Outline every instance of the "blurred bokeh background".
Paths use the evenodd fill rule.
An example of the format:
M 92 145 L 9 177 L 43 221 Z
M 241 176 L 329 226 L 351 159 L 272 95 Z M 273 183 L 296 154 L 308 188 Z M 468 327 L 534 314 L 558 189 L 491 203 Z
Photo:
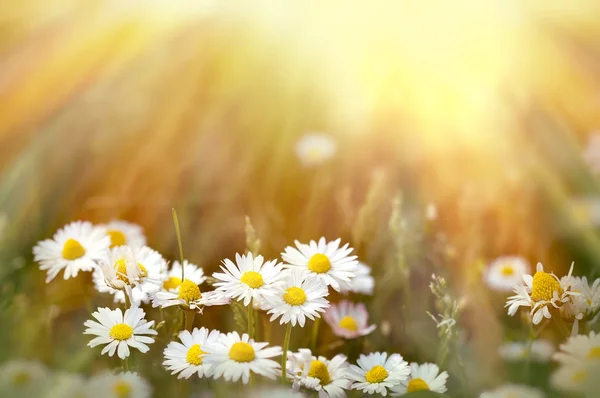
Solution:
M 178 258 L 171 208 L 178 209 L 186 257 L 212 274 L 222 260 L 245 250 L 244 219 L 249 216 L 261 240 L 264 257 L 274 258 L 295 239 L 341 238 L 355 248 L 360 259 L 371 266 L 376 279 L 375 295 L 366 299 L 377 329 L 363 348 L 400 352 L 411 360 L 435 360 L 436 327 L 425 311 L 435 311 L 428 286 L 431 273 L 445 275 L 456 297 L 463 298 L 461 342 L 471 389 L 493 386 L 508 377 L 494 350 L 507 335 L 520 335 L 518 321 L 505 316 L 503 296 L 490 293 L 480 277 L 485 263 L 500 255 L 517 254 L 563 275 L 573 260 L 580 275 L 596 276 L 600 246 L 594 225 L 600 221 L 596 196 L 600 193 L 594 168 L 583 154 L 594 131 L 600 128 L 600 1 L 374 1 L 367 6 L 344 2 L 142 1 L 4 0 L 0 12 L 0 209 L 2 224 L 0 243 L 0 360 L 17 357 L 36 358 L 55 368 L 87 373 L 117 363 L 84 346 L 89 339 L 81 334 L 90 308 L 111 303 L 111 298 L 93 292 L 90 275 L 45 285 L 45 276 L 32 261 L 31 247 L 71 220 L 84 219 L 98 223 L 121 218 L 143 225 L 150 245 L 171 260 Z M 335 156 L 321 165 L 306 168 L 296 155 L 295 144 L 309 131 L 330 135 L 337 145 Z M 232 330 L 232 315 L 208 308 L 199 324 Z M 154 364 L 140 360 L 138 366 L 153 380 L 172 380 L 159 364 L 161 348 L 156 343 Z M 272 341 L 279 345 L 283 334 L 276 329 Z M 159 391 L 171 391 L 165 381 Z

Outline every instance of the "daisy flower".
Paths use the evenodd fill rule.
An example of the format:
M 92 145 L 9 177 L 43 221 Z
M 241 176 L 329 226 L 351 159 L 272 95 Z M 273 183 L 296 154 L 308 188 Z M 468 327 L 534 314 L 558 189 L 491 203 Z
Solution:
M 534 324 L 539 324 L 543 318 L 551 318 L 549 307 L 558 309 L 565 303 L 569 301 L 572 295 L 577 295 L 578 293 L 571 291 L 569 286 L 561 285 L 561 280 L 557 278 L 554 274 L 544 272 L 543 265 L 538 262 L 536 272 L 533 277 L 527 274 L 522 277 L 526 285 L 517 285 L 514 289 L 515 295 L 508 298 L 506 305 L 509 315 L 513 316 L 521 306 L 527 307 L 531 307 L 532 320 Z M 572 263 L 568 276 L 572 276 L 573 264 Z
M 367 326 L 368 317 L 368 313 L 364 304 L 360 303 L 355 304 L 346 300 L 342 300 L 338 305 L 334 304 L 325 312 L 324 317 L 325 321 L 329 324 L 333 332 L 337 336 L 342 337 L 347 339 L 351 339 L 367 335 L 376 329 L 376 325 Z
M 349 378 L 353 380 L 352 389 L 360 390 L 365 393 L 372 394 L 377 393 L 386 396 L 389 389 L 399 386 L 401 382 L 406 381 L 412 370 L 399 354 L 393 354 L 388 357 L 387 353 L 376 352 L 368 355 L 361 354 L 357 362 L 358 366 L 354 365 L 350 365 Z
M 438 393 L 443 393 L 447 391 L 446 382 L 449 374 L 445 371 L 441 372 L 438 366 L 432 363 L 425 363 L 420 365 L 416 363 L 411 363 L 411 372 L 409 378 L 400 382 L 398 386 L 390 389 L 395 393 L 391 395 L 402 395 L 416 391 L 429 390 Z
M 498 349 L 499 356 L 506 361 L 518 361 L 525 360 L 527 356 L 528 342 L 508 342 L 501 345 Z M 554 345 L 550 341 L 543 339 L 537 339 L 531 344 L 531 348 L 529 356 L 530 359 L 537 362 L 548 362 L 554 353 L 555 352 Z
M 150 398 L 152 394 L 152 388 L 150 384 L 136 373 L 129 372 L 114 374 L 108 371 L 106 371 L 91 378 L 88 389 L 91 393 L 93 398 Z
M 567 276 L 560 279 L 563 287 L 578 294 L 572 295 L 569 299 L 560 309 L 561 316 L 566 319 L 574 321 L 573 328 L 573 335 L 578 334 L 578 321 L 585 318 L 593 323 L 596 319 L 600 305 L 600 280 L 597 279 L 590 287 L 586 277 L 579 278 L 579 277 Z
M 119 220 L 114 220 L 106 224 L 100 225 L 104 230 L 106 234 L 110 237 L 110 246 L 111 248 L 120 246 L 141 247 L 146 245 L 146 238 L 141 227 L 136 224 Z
M 544 395 L 542 391 L 536 388 L 524 385 L 507 384 L 490 391 L 483 392 L 480 396 L 480 398 L 544 398 Z
M 194 282 L 186 278 L 180 285 L 175 288 L 170 288 L 169 291 L 160 291 L 150 295 L 153 308 L 158 307 L 165 308 L 178 305 L 191 310 L 196 310 L 201 312 L 204 306 L 226 305 L 230 303 L 230 299 L 223 294 L 223 292 L 217 291 L 210 291 L 202 293 L 198 285 Z
M 181 278 L 182 274 L 182 264 L 178 261 L 174 261 L 169 271 L 165 267 L 162 272 L 160 279 L 163 281 L 162 290 L 169 292 L 176 292 L 182 282 Z M 185 278 L 193 282 L 197 285 L 200 285 L 206 281 L 206 277 L 202 268 L 185 260 L 184 261 L 183 266 L 185 274 Z
M 348 377 L 348 364 L 344 355 L 339 354 L 329 360 L 321 356 L 317 357 L 312 355 L 310 349 L 300 349 L 298 353 L 294 353 L 290 352 L 286 367 L 288 376 L 293 382 L 292 387 L 294 391 L 298 391 L 302 388 L 317 391 L 320 398 L 333 397 L 346 397 L 345 389 L 349 389 L 351 382 Z
M 0 365 L 0 396 L 5 397 L 31 397 L 42 396 L 48 386 L 50 372 L 43 364 L 37 361 L 19 360 L 13 360 Z
M 520 284 L 524 275 L 530 272 L 530 267 L 528 263 L 524 258 L 516 256 L 503 256 L 505 257 L 500 257 L 491 262 L 484 274 L 485 281 L 492 289 L 502 291 L 512 291 L 515 286 Z
M 291 322 L 293 327 L 297 323 L 304 328 L 306 318 L 313 320 L 320 317 L 319 312 L 323 312 L 329 305 L 329 301 L 325 298 L 329 293 L 327 288 L 319 279 L 310 277 L 299 272 L 287 271 L 281 284 L 276 287 L 275 295 L 264 298 L 268 302 L 262 306 L 268 309 L 268 314 L 272 314 L 270 322 L 281 316 L 280 324 Z
M 304 135 L 297 143 L 295 149 L 296 154 L 304 166 L 313 166 L 321 164 L 328 160 L 336 154 L 336 142 L 330 137 L 326 135 L 311 133 Z
M 211 365 L 208 376 L 212 376 L 215 379 L 222 377 L 227 381 L 231 381 L 236 382 L 241 379 L 244 384 L 248 384 L 251 372 L 273 379 L 280 375 L 280 364 L 270 358 L 282 355 L 281 347 L 276 346 L 267 348 L 268 343 L 265 342 L 257 343 L 246 334 L 240 335 L 236 332 L 230 332 L 232 333 L 222 334 L 216 343 L 206 344 L 205 351 L 208 355 L 203 359 L 207 364 Z
M 54 234 L 53 238 L 41 241 L 33 248 L 34 260 L 39 263 L 41 270 L 47 270 L 46 284 L 54 279 L 60 271 L 64 269 L 64 279 L 76 277 L 79 271 L 90 271 L 96 266 L 96 262 L 102 258 L 110 243 L 110 239 L 105 235 L 103 229 L 94 226 L 89 222 L 76 221 L 68 224 Z
M 358 262 L 354 278 L 351 278 L 350 282 L 340 283 L 340 292 L 344 294 L 354 293 L 368 295 L 372 296 L 375 284 L 375 280 L 371 274 L 371 267 L 362 262 Z
M 175 341 L 168 344 L 164 351 L 165 360 L 163 364 L 173 375 L 179 372 L 178 379 L 184 378 L 188 379 L 192 375 L 196 374 L 202 379 L 211 366 L 203 363 L 204 356 L 206 352 L 202 350 L 207 344 L 216 343 L 220 337 L 221 333 L 215 329 L 211 331 L 203 327 L 199 329 L 194 328 L 192 332 L 185 330 L 179 333 L 179 337 L 181 343 Z
M 592 331 L 587 335 L 579 335 L 570 337 L 566 342 L 560 345 L 560 351 L 553 355 L 553 359 L 564 365 L 575 365 L 586 362 L 600 362 L 600 335 Z
M 251 300 L 263 298 L 267 299 L 276 294 L 276 288 L 280 281 L 283 265 L 277 263 L 277 260 L 265 262 L 261 254 L 254 258 L 251 252 L 246 255 L 242 255 L 236 254 L 236 261 L 235 265 L 230 259 L 225 259 L 221 267 L 222 273 L 213 273 L 213 277 L 218 281 L 214 285 L 218 290 L 224 293 L 227 297 L 243 301 L 244 306 L 248 306 Z
M 296 249 L 289 245 L 281 255 L 285 262 L 285 266 L 290 269 L 300 269 L 312 276 L 316 277 L 335 290 L 340 292 L 342 283 L 349 283 L 355 277 L 358 263 L 355 256 L 349 256 L 353 249 L 349 248 L 347 244 L 340 248 L 340 239 L 328 243 L 323 236 L 318 242 L 312 241 L 308 244 L 303 244 L 295 240 Z
M 98 336 L 91 340 L 88 344 L 89 347 L 95 347 L 99 345 L 106 344 L 101 352 L 101 356 L 106 353 L 112 357 L 116 351 L 119 358 L 124 359 L 128 357 L 130 353 L 129 347 L 136 348 L 143 353 L 147 352 L 149 348 L 146 344 L 154 343 L 154 339 L 143 335 L 155 335 L 158 333 L 152 328 L 154 321 L 147 322 L 144 318 L 146 313 L 140 308 L 136 307 L 132 307 L 126 310 L 124 316 L 121 309 L 98 308 L 92 315 L 98 322 L 91 320 L 86 321 L 84 324 L 87 328 L 84 333 Z
M 141 283 L 143 277 L 147 276 L 147 269 L 139 264 L 136 257 L 136 252 L 131 248 L 127 246 L 120 246 L 115 248 L 108 250 L 100 262 L 100 270 L 102 274 L 98 272 L 94 278 L 96 288 L 102 292 L 108 292 L 114 290 L 122 290 L 129 298 L 133 303 L 133 295 L 132 288 Z M 104 283 L 99 280 L 102 276 Z
M 150 294 L 157 292 L 161 287 L 162 274 L 167 266 L 166 260 L 156 251 L 146 246 L 129 248 L 128 246 L 123 246 L 112 249 L 108 259 L 105 259 L 107 269 L 104 273 L 104 268 L 94 270 L 93 277 L 96 289 L 100 292 L 113 294 L 115 302 L 125 303 L 125 286 L 122 282 L 131 282 L 138 281 L 131 286 L 131 300 L 132 304 L 137 305 L 150 302 Z M 109 286 L 106 276 L 107 272 L 110 277 L 109 281 L 113 280 Z M 132 277 L 130 281 L 128 275 L 133 275 L 138 274 L 139 278 Z M 123 288 L 117 289 L 110 286 L 113 285 L 123 286 Z M 128 274 L 128 265 L 131 271 Z M 133 265 L 137 263 L 137 268 Z M 109 268 L 112 263 L 112 269 Z

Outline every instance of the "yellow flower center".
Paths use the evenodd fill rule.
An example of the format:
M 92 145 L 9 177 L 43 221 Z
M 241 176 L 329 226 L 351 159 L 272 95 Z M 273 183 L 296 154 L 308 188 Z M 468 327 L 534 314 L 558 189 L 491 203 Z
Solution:
M 133 332 L 133 331 L 132 327 L 126 324 L 122 323 L 113 326 L 110 331 L 110 335 L 113 339 L 123 341 L 121 340 L 126 340 L 130 338 L 132 336 Z
M 197 284 L 193 282 L 186 278 L 181 284 L 179 288 L 179 292 L 178 297 L 184 300 L 188 303 L 198 300 L 202 297 L 200 290 Z
M 428 385 L 423 379 L 419 378 L 415 378 L 415 379 L 410 380 L 407 386 L 407 393 L 413 392 L 417 391 L 428 390 L 430 389 Z
M 125 261 L 126 260 L 120 259 L 118 260 L 117 260 L 114 266 L 116 270 L 118 279 L 128 284 L 130 283 L 127 274 L 127 267 Z
M 503 275 L 508 277 L 513 275 L 514 274 L 514 270 L 512 266 L 510 265 L 506 265 L 502 268 L 501 272 Z
M 261 274 L 255 271 L 248 271 L 243 274 L 241 278 L 241 282 L 245 283 L 247 285 L 251 288 L 257 289 L 264 285 L 264 282 Z
M 531 297 L 533 301 L 550 301 L 552 298 L 555 291 L 560 295 L 562 294 L 562 290 L 559 283 L 553 276 L 548 273 L 541 271 L 539 271 L 534 274 L 532 288 L 532 292 Z
M 132 390 L 131 385 L 125 381 L 121 380 L 120 380 L 115 383 L 115 384 L 113 388 L 116 396 L 119 398 L 128 398 L 131 396 Z
M 126 245 L 127 240 L 123 232 L 122 232 L 118 230 L 109 230 L 106 234 L 110 237 L 111 243 L 110 248 Z
M 140 263 L 138 263 L 138 266 L 140 270 L 140 276 L 143 277 L 147 277 L 147 269 Z
M 367 372 L 366 372 L 365 376 L 366 380 L 370 383 L 380 383 L 384 381 L 388 376 L 389 375 L 385 368 L 379 365 L 376 365 Z
M 251 362 L 255 357 L 255 352 L 253 348 L 250 344 L 243 342 L 237 342 L 232 345 L 229 351 L 229 358 L 237 362 Z
M 81 244 L 77 240 L 70 238 L 65 243 L 63 247 L 62 254 L 63 258 L 67 260 L 75 260 L 81 257 L 85 254 L 85 250 Z
M 324 273 L 328 272 L 331 268 L 331 263 L 329 259 L 325 254 L 317 253 L 311 257 L 308 263 L 308 269 L 313 272 L 318 273 Z
M 331 379 L 329 372 L 326 365 L 321 361 L 315 360 L 311 362 L 308 374 L 309 377 L 317 378 L 322 386 L 326 385 L 330 383 Z
M 572 377 L 572 380 L 576 383 L 582 383 L 586 381 L 588 377 L 588 373 L 584 370 L 576 372 L 575 372 Z
M 166 290 L 171 290 L 175 289 L 181 285 L 182 284 L 182 280 L 180 278 L 172 276 L 168 280 L 163 283 L 163 288 Z
M 306 300 L 306 295 L 303 289 L 299 287 L 291 287 L 287 288 L 283 296 L 284 301 L 290 305 L 295 306 L 302 305 Z
M 26 384 L 29 383 L 29 382 L 31 378 L 30 374 L 25 371 L 18 371 L 20 372 L 16 372 L 13 376 L 13 381 L 15 385 L 17 385 L 21 386 Z
M 355 319 L 350 316 L 346 316 L 340 320 L 339 325 L 342 328 L 352 331 L 356 331 L 358 330 L 358 326 Z
M 206 354 L 206 352 L 202 351 L 199 344 L 193 344 L 188 351 L 186 355 L 186 359 L 189 364 L 196 365 L 201 365 L 202 363 L 202 354 Z
M 596 346 L 596 347 L 591 348 L 588 354 L 588 359 L 600 359 L 600 346 Z

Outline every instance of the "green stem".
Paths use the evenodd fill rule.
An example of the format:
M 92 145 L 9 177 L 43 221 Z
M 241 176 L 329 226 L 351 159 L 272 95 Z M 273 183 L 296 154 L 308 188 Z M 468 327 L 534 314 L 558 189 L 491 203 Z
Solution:
M 195 316 L 195 312 L 193 311 L 186 310 L 184 311 L 185 315 L 185 330 L 187 330 L 191 332 L 193 329 L 193 325 Z
M 320 321 L 320 317 L 316 317 L 313 326 L 311 339 L 311 343 L 310 347 L 313 354 L 315 354 L 316 350 L 318 335 Z
M 177 214 L 176 210 L 172 207 L 172 212 L 176 233 L 178 244 L 179 249 L 182 272 L 181 281 L 183 282 L 185 279 L 184 260 L 181 235 L 179 223 Z
M 286 371 L 287 359 L 287 354 L 289 347 L 292 328 L 292 326 L 291 322 L 288 322 L 284 339 L 283 351 L 282 356 L 282 382 L 285 383 L 287 379 Z
M 528 341 L 525 356 L 524 383 L 528 383 L 530 375 L 531 363 L 531 357 L 532 345 L 535 339 L 536 335 L 532 325 L 530 322 Z
M 131 302 L 126 290 L 124 288 L 123 291 L 125 299 L 125 303 L 126 309 L 132 308 L 131 307 Z
M 253 317 L 254 311 L 253 306 L 253 302 L 252 299 L 248 306 L 248 317 L 247 315 L 248 321 L 248 334 L 251 339 L 255 338 L 254 337 L 254 332 Z

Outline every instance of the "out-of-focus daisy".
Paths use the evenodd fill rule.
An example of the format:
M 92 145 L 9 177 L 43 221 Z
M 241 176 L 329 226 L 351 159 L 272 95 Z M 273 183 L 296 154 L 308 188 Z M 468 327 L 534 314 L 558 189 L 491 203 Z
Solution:
M 445 371 L 441 372 L 438 366 L 432 363 L 425 363 L 420 365 L 416 363 L 411 363 L 411 372 L 409 378 L 400 382 L 398 386 L 390 389 L 395 393 L 391 395 L 402 395 L 416 391 L 429 390 L 438 393 L 443 393 L 447 391 L 446 382 L 449 374 Z
M 600 362 L 600 335 L 592 331 L 587 335 L 579 335 L 570 337 L 566 342 L 560 345 L 560 351 L 553 355 L 553 359 L 565 365 L 577 365 L 586 362 Z
M 340 283 L 340 292 L 344 294 L 353 293 L 368 295 L 373 295 L 373 292 L 375 284 L 375 280 L 371 274 L 371 267 L 362 262 L 358 262 L 357 267 L 355 271 L 355 277 L 351 278 L 350 282 L 346 282 Z
M 571 220 L 573 220 L 576 227 L 596 227 L 600 226 L 600 196 L 588 196 L 586 197 L 577 197 L 569 199 L 566 204 L 571 216 Z
M 148 303 L 150 299 L 149 295 L 154 293 L 161 289 L 162 275 L 167 266 L 166 260 L 156 251 L 146 246 L 129 248 L 127 245 L 121 247 L 113 248 L 103 267 L 109 267 L 112 263 L 112 269 L 107 269 L 109 277 L 108 280 L 114 280 L 111 284 L 125 287 L 127 284 L 131 289 L 131 300 L 134 305 L 139 305 L 139 303 Z M 93 274 L 93 279 L 97 290 L 101 292 L 106 292 L 114 295 L 115 302 L 125 302 L 125 293 L 127 289 L 122 288 L 118 289 L 111 287 L 107 282 L 106 273 L 101 269 L 96 269 Z M 139 275 L 130 279 L 128 275 L 133 275 L 135 274 Z M 129 262 L 130 273 L 127 272 Z M 137 268 L 133 265 L 137 263 Z
M 222 293 L 224 292 L 216 291 L 201 292 L 199 286 L 194 282 L 186 278 L 180 285 L 175 288 L 170 288 L 169 291 L 160 291 L 150 295 L 153 307 L 158 307 L 165 308 L 178 305 L 191 310 L 196 310 L 201 312 L 204 306 L 227 305 L 231 300 Z
M 504 256 L 496 259 L 490 263 L 484 275 L 487 284 L 493 289 L 501 291 L 512 291 L 516 285 L 520 285 L 524 275 L 530 272 L 530 267 L 528 263 L 524 258 L 516 256 Z
M 119 220 L 114 220 L 106 224 L 100 225 L 105 231 L 110 238 L 111 243 L 110 248 L 121 246 L 140 247 L 146 246 L 146 238 L 141 227 L 136 224 Z
M 525 285 L 517 285 L 514 289 L 515 295 L 508 298 L 506 305 L 509 315 L 514 315 L 520 306 L 531 307 L 532 320 L 534 324 L 539 324 L 543 318 L 551 318 L 549 307 L 559 309 L 564 303 L 569 302 L 571 296 L 579 294 L 570 290 L 569 286 L 561 286 L 561 280 L 553 274 L 544 272 L 542 264 L 538 262 L 535 276 L 525 274 L 523 278 Z M 573 264 L 572 263 L 568 276 L 572 276 Z
M 182 274 L 182 267 L 180 261 L 174 261 L 170 270 L 164 269 L 161 275 L 161 280 L 163 281 L 162 290 L 169 292 L 176 292 L 182 282 L 181 278 Z M 197 285 L 200 285 L 206 281 L 206 277 L 202 268 L 185 260 L 184 261 L 184 266 L 185 278 L 193 282 Z
M 480 398 L 544 398 L 544 395 L 542 391 L 536 388 L 524 385 L 507 384 L 499 387 L 493 390 L 484 392 L 480 395 Z
M 243 305 L 248 306 L 252 299 L 268 298 L 275 295 L 277 286 L 280 282 L 283 265 L 274 260 L 265 262 L 261 255 L 254 257 L 251 252 L 246 255 L 242 255 L 236 254 L 236 261 L 235 265 L 230 259 L 225 259 L 221 267 L 222 273 L 213 273 L 213 277 L 218 281 L 213 285 L 228 297 L 239 300 L 243 300 Z
M 528 342 L 508 342 L 501 345 L 498 350 L 500 357 L 507 361 L 519 361 L 527 359 Z M 542 339 L 538 339 L 532 342 L 529 357 L 532 360 L 538 362 L 545 362 L 549 361 L 555 351 L 554 346 L 550 341 Z
M 46 394 L 43 398 L 85 398 L 90 396 L 87 392 L 88 385 L 86 380 L 82 375 L 64 372 L 60 372 L 55 374 L 53 378 L 50 386 L 46 388 Z
M 144 353 L 149 350 L 148 344 L 154 343 L 154 339 L 144 335 L 156 335 L 157 333 L 152 327 L 155 321 L 146 321 L 144 311 L 138 307 L 132 307 L 126 310 L 124 316 L 121 309 L 98 308 L 92 315 L 98 322 L 91 320 L 86 321 L 84 324 L 87 328 L 84 333 L 98 336 L 91 340 L 87 345 L 90 347 L 106 344 L 101 352 L 101 356 L 106 353 L 112 357 L 116 351 L 120 359 L 128 358 L 130 352 L 129 347 L 135 348 Z
M 280 324 L 291 322 L 292 326 L 295 326 L 297 322 L 303 328 L 307 317 L 312 320 L 321 316 L 318 312 L 323 312 L 329 306 L 329 302 L 325 297 L 329 294 L 326 286 L 318 279 L 307 276 L 300 272 L 287 271 L 281 284 L 276 287 L 275 295 L 269 296 L 265 298 L 266 302 L 263 307 L 268 309 L 268 314 L 272 314 L 270 322 L 281 316 Z
M 53 238 L 41 241 L 33 248 L 34 260 L 40 264 L 40 270 L 47 270 L 46 284 L 54 279 L 59 272 L 64 269 L 64 279 L 76 277 L 79 271 L 90 271 L 96 266 L 96 262 L 102 258 L 110 243 L 110 239 L 104 233 L 103 229 L 94 226 L 89 222 L 76 221 L 68 224 L 54 234 Z
M 236 332 L 230 332 L 232 333 L 222 334 L 216 343 L 206 344 L 205 352 L 208 354 L 203 360 L 206 364 L 212 365 L 208 374 L 215 379 L 222 377 L 227 381 L 231 381 L 235 382 L 241 379 L 244 384 L 249 383 L 250 371 L 257 374 L 264 376 L 270 379 L 275 379 L 281 372 L 279 363 L 269 358 L 280 356 L 282 354 L 281 347 L 276 346 L 272 347 L 267 347 L 268 343 L 263 342 L 257 343 L 246 334 L 240 335 Z
M 89 384 L 89 390 L 93 398 L 150 398 L 152 394 L 152 388 L 150 384 L 136 373 L 129 372 L 114 374 L 106 371 L 91 378 Z
M 573 363 L 561 366 L 552 374 L 550 379 L 551 383 L 556 389 L 573 393 L 579 393 L 588 398 L 597 398 L 600 387 L 600 380 L 597 379 L 600 374 L 600 361 L 593 362 L 582 362 L 577 364 Z
M 292 388 L 297 392 L 302 388 L 317 391 L 320 398 L 331 397 L 346 397 L 345 389 L 350 389 L 351 380 L 348 377 L 348 364 L 344 355 L 339 354 L 329 360 L 321 356 L 317 357 L 312 355 L 310 349 L 300 349 L 298 353 L 291 353 L 290 351 L 286 367 L 288 376 L 293 382 Z
M 192 332 L 185 330 L 179 333 L 179 337 L 181 343 L 175 341 L 168 344 L 164 351 L 165 360 L 162 364 L 173 374 L 179 373 L 178 378 L 188 378 L 194 374 L 201 378 L 205 375 L 210 367 L 210 365 L 204 363 L 204 356 L 206 352 L 202 350 L 205 345 L 217 342 L 221 334 L 219 331 L 215 330 L 210 331 L 203 327 L 199 329 L 194 328 Z
M 389 389 L 399 386 L 401 382 L 406 381 L 410 375 L 411 369 L 407 362 L 403 360 L 402 356 L 398 354 L 393 354 L 388 357 L 387 353 L 376 352 L 368 355 L 361 354 L 356 365 L 350 365 L 349 378 L 353 380 L 352 389 L 356 389 L 369 394 L 377 393 L 386 396 Z
M 13 360 L 0 365 L 0 396 L 5 397 L 33 397 L 42 396 L 49 384 L 49 371 L 44 365 L 37 361 L 21 360 Z
M 324 315 L 324 319 L 330 326 L 335 335 L 348 339 L 352 339 L 370 334 L 377 327 L 373 325 L 368 326 L 368 313 L 364 304 L 360 302 L 356 304 L 343 299 L 338 305 L 334 304 L 328 309 Z
M 342 247 L 339 247 L 341 238 L 328 243 L 323 236 L 318 242 L 312 241 L 308 244 L 303 244 L 295 240 L 296 248 L 288 246 L 281 255 L 287 268 L 300 270 L 320 279 L 327 285 L 332 287 L 335 291 L 341 291 L 341 283 L 349 283 L 355 277 L 358 264 L 357 257 L 348 255 L 354 250 L 346 244 Z
M 322 134 L 310 133 L 311 134 L 306 134 L 297 142 L 295 150 L 298 157 L 304 166 L 313 166 L 321 164 L 328 160 L 335 155 L 337 147 L 336 142 L 331 137 Z

